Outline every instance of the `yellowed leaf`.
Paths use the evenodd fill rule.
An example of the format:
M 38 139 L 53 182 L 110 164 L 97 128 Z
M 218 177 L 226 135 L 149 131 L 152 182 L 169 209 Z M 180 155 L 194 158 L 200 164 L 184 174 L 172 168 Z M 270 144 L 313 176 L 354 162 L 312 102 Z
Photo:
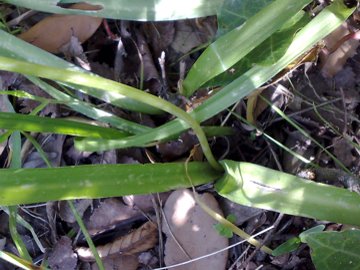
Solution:
M 77 37 L 81 44 L 93 35 L 100 25 L 102 21 L 102 18 L 80 15 L 52 15 L 47 17 L 36 24 L 27 31 L 19 35 L 19 38 L 51 53 L 59 53 L 61 47 L 70 42 L 71 37 L 73 36 Z M 98 10 L 102 7 L 83 3 L 77 3 L 69 7 L 73 9 L 88 10 Z

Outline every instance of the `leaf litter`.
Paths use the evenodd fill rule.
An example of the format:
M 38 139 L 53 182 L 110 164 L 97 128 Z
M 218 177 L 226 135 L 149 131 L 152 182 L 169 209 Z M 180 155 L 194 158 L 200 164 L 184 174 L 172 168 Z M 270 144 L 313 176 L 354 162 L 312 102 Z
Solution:
M 148 23 L 108 21 L 110 30 L 114 32 L 117 40 L 101 27 L 101 19 L 87 16 L 67 15 L 51 15 L 36 24 L 27 24 L 27 18 L 20 23 L 30 29 L 18 36 L 34 45 L 65 57 L 86 69 L 88 66 L 109 78 L 116 78 L 133 86 L 140 87 L 178 104 L 183 104 L 177 92 L 177 83 L 180 78 L 180 61 L 189 69 L 201 51 L 198 47 L 210 41 L 216 34 L 216 19 L 212 17 L 184 21 Z M 195 204 L 190 191 L 179 190 L 169 194 L 138 196 L 100 200 L 82 200 L 75 203 L 104 261 L 105 269 L 146 269 L 183 262 L 227 247 L 229 240 L 220 236 L 212 226 L 216 223 Z M 277 106 L 281 107 L 327 148 L 356 175 L 360 170 L 359 150 L 351 143 L 359 143 L 359 93 L 360 75 L 358 42 L 351 40 L 344 42 L 333 52 L 330 44 L 338 44 L 340 40 L 356 27 L 348 23 L 326 39 L 325 43 L 331 53 L 321 55 L 319 67 L 312 63 L 297 67 L 283 79 L 265 89 L 262 94 L 270 98 L 278 98 Z M 47 260 L 51 269 L 98 269 L 66 204 L 60 203 L 37 206 L 31 211 L 21 213 L 33 226 L 43 243 L 50 252 Z M 59 166 L 83 164 L 149 162 L 149 158 L 159 162 L 185 159 L 196 143 L 192 135 L 186 133 L 177 139 L 147 150 L 148 156 L 139 148 L 101 153 L 79 153 L 74 150 L 72 138 L 60 138 L 53 135 L 45 137 L 32 134 L 42 147 L 53 166 Z M 313 170 L 313 180 L 332 179 L 334 185 L 344 186 L 355 191 L 359 190 L 355 178 L 345 180 L 338 167 L 317 147 L 276 116 L 275 112 L 260 102 L 251 109 L 253 123 L 296 152 L 320 164 L 324 170 Z M 272 144 L 236 118 L 231 118 L 225 124 L 236 128 L 236 136 L 227 138 L 229 149 L 225 151 L 219 139 L 213 141 L 214 152 L 225 153 L 225 158 L 248 161 L 296 173 L 302 172 L 302 165 L 293 157 L 278 149 Z M 251 269 L 262 267 L 269 269 L 313 269 L 308 248 L 302 247 L 292 253 L 276 259 L 267 257 L 260 252 L 250 261 L 246 262 L 246 257 L 250 257 L 251 248 L 244 244 L 213 256 L 185 265 L 181 269 Z M 238 215 L 235 223 L 251 234 L 272 225 L 277 214 L 232 205 L 221 199 L 204 192 L 203 197 L 221 213 L 217 200 L 226 215 L 234 213 Z M 285 217 L 270 241 L 274 247 L 307 228 L 317 225 L 317 221 L 295 217 Z M 98 100 L 83 96 L 97 106 L 103 107 L 123 117 L 155 127 L 169 120 L 167 116 L 151 117 L 132 113 L 112 107 Z M 17 76 L 1 73 L 2 89 L 22 89 L 34 95 L 49 98 L 42 91 Z M 46 167 L 40 156 L 26 141 L 23 145 L 24 167 Z M 39 113 L 53 117 L 81 116 L 62 106 L 49 105 Z M 13 99 L 16 109 L 24 113 L 31 113 L 39 103 L 24 99 Z M 17 253 L 6 228 L 0 230 L 5 239 L 4 250 Z M 234 111 L 245 117 L 248 102 L 243 100 Z M 77 4 L 72 8 L 93 9 L 87 4 Z M 44 254 L 32 247 L 35 258 L 42 258 Z M 19 230 L 25 240 L 32 238 L 26 230 Z M 342 229 L 325 222 L 329 231 Z M 185 219 L 181 224 L 174 222 L 177 214 Z M 164 51 L 164 71 L 158 61 Z M 6 141 L 2 149 L 1 157 L 6 158 Z M 226 114 L 209 121 L 217 124 Z M 229 241 L 233 243 L 241 240 L 235 236 Z M 123 49 L 119 48 L 119 37 L 123 44 Z M 210 187 L 203 187 L 204 191 L 211 191 Z M 208 92 L 203 90 L 202 95 L 206 97 Z M 314 105 L 323 105 L 315 110 Z M 7 265 L 3 269 L 14 269 Z M 165 237 L 159 231 L 161 227 Z M 29 247 L 37 245 L 32 242 Z

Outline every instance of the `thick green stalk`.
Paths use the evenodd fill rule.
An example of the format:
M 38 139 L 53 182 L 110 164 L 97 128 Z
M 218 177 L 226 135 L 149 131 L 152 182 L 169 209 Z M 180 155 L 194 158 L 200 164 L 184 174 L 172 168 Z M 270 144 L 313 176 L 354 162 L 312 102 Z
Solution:
M 179 188 L 189 187 L 190 185 L 185 173 L 185 165 L 182 163 L 168 163 L 164 164 L 147 164 L 143 165 L 135 164 L 76 166 L 72 167 L 27 169 L 0 169 L 0 176 L 1 191 L 0 196 L 0 205 L 10 205 L 34 203 L 58 200 L 65 200 L 81 198 L 96 198 L 120 196 L 132 194 L 144 194 L 167 191 Z M 194 162 L 188 164 L 188 171 L 194 185 L 198 185 L 210 182 L 215 180 L 221 176 L 220 172 L 216 171 L 207 163 Z

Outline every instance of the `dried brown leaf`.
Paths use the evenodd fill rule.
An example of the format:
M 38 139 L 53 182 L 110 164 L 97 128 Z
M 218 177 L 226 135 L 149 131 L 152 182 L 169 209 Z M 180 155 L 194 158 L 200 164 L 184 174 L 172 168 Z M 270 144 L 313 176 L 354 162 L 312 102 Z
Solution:
M 27 31 L 19 35 L 18 37 L 40 48 L 53 53 L 59 53 L 61 47 L 70 42 L 72 36 L 77 37 L 81 44 L 93 35 L 100 25 L 102 21 L 102 18 L 80 15 L 52 15 L 42 20 Z M 69 7 L 73 9 L 88 10 L 98 10 L 102 7 L 83 3 L 77 3 Z
M 52 269 L 64 270 L 68 270 L 75 269 L 77 262 L 77 257 L 75 253 L 74 252 L 73 253 L 71 240 L 67 237 L 63 236 L 56 244 L 54 249 L 50 256 L 48 261 L 51 268 Z
M 95 209 L 90 218 L 88 222 L 86 222 L 89 232 L 93 235 L 100 231 L 102 231 L 119 222 L 133 217 L 139 214 L 139 212 L 131 207 L 125 205 L 118 200 L 114 198 L 110 198 L 103 201 L 98 208 Z
M 107 258 L 103 259 L 103 262 L 105 270 L 115 270 L 119 269 L 124 270 L 135 270 L 137 269 L 139 264 L 138 259 L 134 256 L 118 256 L 120 257 L 112 258 Z M 99 269 L 96 263 L 93 263 L 92 266 L 91 270 L 97 270 Z
M 324 39 L 325 44 L 328 50 L 333 53 L 327 54 L 323 54 L 321 57 L 322 66 L 321 70 L 323 74 L 327 77 L 332 77 L 336 75 L 343 67 L 347 60 L 349 58 L 355 55 L 357 47 L 359 46 L 359 41 L 352 39 L 346 41 L 342 43 L 340 47 L 335 48 L 339 45 L 338 42 L 349 33 L 348 26 L 346 22 Z M 336 48 L 337 49 L 334 51 L 332 50 Z
M 131 255 L 140 252 L 145 251 L 155 246 L 158 239 L 157 226 L 154 222 L 148 221 L 137 229 L 128 234 L 117 239 L 111 243 L 101 246 L 96 247 L 100 257 L 101 258 L 112 256 L 116 256 L 122 254 Z M 80 259 L 84 261 L 95 261 L 94 257 L 90 249 L 81 247 L 76 250 Z

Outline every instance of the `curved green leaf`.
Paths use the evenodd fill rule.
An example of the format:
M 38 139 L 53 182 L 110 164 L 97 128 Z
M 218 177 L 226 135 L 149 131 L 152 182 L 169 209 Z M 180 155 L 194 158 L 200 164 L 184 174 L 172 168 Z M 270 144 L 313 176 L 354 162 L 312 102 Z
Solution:
M 216 183 L 215 188 L 220 195 L 240 204 L 279 212 L 292 215 L 301 216 L 347 224 L 360 225 L 360 195 L 345 189 L 318 183 L 303 179 L 292 175 L 266 168 L 261 166 L 248 163 L 241 163 L 227 160 L 221 162 L 226 171 L 226 175 Z
M 185 96 L 189 96 L 201 86 L 208 81 L 231 67 L 270 36 L 303 8 L 307 4 L 312 0 L 300 0 L 296 1 L 288 0 L 277 0 L 264 8 L 254 16 L 247 20 L 244 24 L 222 36 L 209 46 L 199 58 L 192 67 L 189 72 L 183 83 L 184 91 Z

